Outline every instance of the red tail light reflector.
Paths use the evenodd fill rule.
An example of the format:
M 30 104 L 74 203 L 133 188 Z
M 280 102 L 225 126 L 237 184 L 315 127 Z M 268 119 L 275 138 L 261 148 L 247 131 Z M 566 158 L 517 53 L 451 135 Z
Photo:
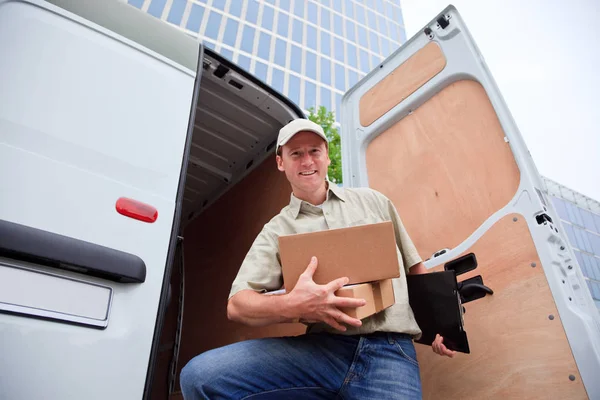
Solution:
M 116 210 L 121 214 L 128 217 L 148 223 L 152 223 L 156 221 L 158 216 L 158 212 L 157 209 L 150 205 L 128 198 L 122 197 L 117 200 L 116 205 Z

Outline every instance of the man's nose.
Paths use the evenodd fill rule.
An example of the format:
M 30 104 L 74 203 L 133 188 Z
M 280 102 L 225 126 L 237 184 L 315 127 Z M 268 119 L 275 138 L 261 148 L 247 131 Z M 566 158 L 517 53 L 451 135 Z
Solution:
M 302 165 L 311 165 L 313 162 L 311 155 L 307 152 L 302 156 L 302 161 L 301 159 Z

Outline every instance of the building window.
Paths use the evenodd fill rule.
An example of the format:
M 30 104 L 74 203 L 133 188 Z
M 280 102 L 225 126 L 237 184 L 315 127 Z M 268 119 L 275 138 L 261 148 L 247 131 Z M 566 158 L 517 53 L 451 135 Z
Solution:
M 358 27 L 357 25 L 358 41 L 359 45 L 367 49 L 369 48 L 368 41 L 368 37 L 367 30 L 363 27 L 359 25 Z
M 289 99 L 295 103 L 297 105 L 299 105 L 300 101 L 300 80 L 301 79 L 294 75 L 289 75 L 288 95 Z
M 160 18 L 164 9 L 166 1 L 167 0 L 152 0 L 152 1 L 148 9 L 148 14 L 149 14 L 157 18 Z
M 318 17 L 317 5 L 316 4 L 312 2 L 308 2 L 307 5 L 307 20 L 312 22 L 317 23 Z
M 390 54 L 390 48 L 389 43 L 387 39 L 383 37 L 380 38 L 381 44 L 381 51 L 383 56 L 386 57 Z
M 262 18 L 261 25 L 264 28 L 270 31 L 273 29 L 274 9 L 270 7 L 265 5 L 263 8 Z
M 321 20 L 320 24 L 322 29 L 329 30 L 331 29 L 331 25 L 330 18 L 331 20 L 331 15 L 330 11 L 325 9 L 321 9 Z
M 143 5 L 144 1 L 145 0 L 129 0 L 128 3 L 129 4 L 139 9 L 141 9 Z
M 340 64 L 335 63 L 335 69 L 334 67 L 335 77 L 335 85 L 336 89 L 343 91 L 347 90 L 346 89 L 345 78 L 345 68 Z
M 355 24 L 354 22 L 350 20 L 346 20 L 346 35 L 347 39 L 354 43 L 356 42 L 356 38 L 355 31 L 354 26 L 355 28 Z
M 193 4 L 188 20 L 186 28 L 194 32 L 199 32 L 201 26 L 202 20 L 204 13 L 204 7 L 194 4 Z
M 250 71 L 250 67 L 251 59 L 248 57 L 240 54 L 238 57 L 237 65 L 238 65 L 247 71 Z
M 287 66 L 286 65 L 287 51 L 287 44 L 284 40 L 277 38 L 276 41 L 275 47 L 274 62 L 279 65 L 283 67 Z
M 271 41 L 271 35 L 267 33 L 263 32 L 260 32 L 259 38 L 258 51 L 258 56 L 266 60 L 269 60 Z
M 343 36 L 343 21 L 341 16 L 337 14 L 335 14 L 333 15 L 334 25 L 334 32 L 338 35 Z
M 301 21 L 297 19 L 293 19 L 292 40 L 300 44 L 303 44 L 303 25 Z
M 388 37 L 388 33 L 386 20 L 383 16 L 379 15 L 378 18 L 378 32 L 385 37 Z
M 308 47 L 316 51 L 317 49 L 317 32 L 316 28 L 311 25 L 307 25 L 306 27 L 307 31 L 307 39 L 306 43 L 307 47 Z
M 229 12 L 230 14 L 239 18 L 241 17 L 242 7 L 243 3 L 240 1 L 232 1 L 230 5 Z
M 243 31 L 241 45 L 241 50 L 251 54 L 253 50 L 254 38 L 255 32 L 255 28 L 253 28 L 247 25 L 245 25 Z
M 224 0 L 213 0 L 212 6 L 215 8 L 216 8 L 223 11 L 225 10 L 225 5 L 226 1 Z
M 354 3 L 350 0 L 345 0 L 345 15 L 348 17 L 353 19 L 354 17 L 354 10 L 353 5 Z
M 316 105 L 316 86 L 314 83 L 310 82 L 305 82 L 304 106 L 306 110 L 307 109 L 311 107 L 315 107 Z
M 582 209 L 580 209 L 580 211 L 583 221 L 585 228 L 591 231 L 595 232 L 599 232 L 596 227 L 594 221 L 593 214 L 590 212 L 586 210 Z
M 272 73 L 272 79 L 271 86 L 276 90 L 281 93 L 283 93 L 284 76 L 284 72 L 282 70 L 275 68 L 273 68 Z
M 334 47 L 335 59 L 342 62 L 345 62 L 344 57 L 344 42 L 340 39 L 336 37 L 334 37 Z
M 167 20 L 169 22 L 176 25 L 180 25 L 184 11 L 186 6 L 187 0 L 173 0 L 173 1 Z
M 231 46 L 235 46 L 237 34 L 238 26 L 238 22 L 232 19 L 228 19 L 226 24 L 224 33 L 223 42 L 224 43 Z
M 324 31 L 321 31 L 321 39 L 320 43 L 321 49 L 321 53 L 324 55 L 331 56 L 331 37 L 329 33 Z
M 370 50 L 376 53 L 380 53 L 378 41 L 378 37 L 374 32 L 370 32 Z
M 217 40 L 221 23 L 222 15 L 211 10 L 205 32 L 205 36 L 213 39 Z
M 325 58 L 320 58 L 320 68 L 321 66 L 320 75 L 320 81 L 325 84 L 327 85 L 331 85 L 331 62 L 329 59 Z
M 380 56 L 376 55 L 371 55 L 371 62 L 372 68 L 370 69 L 373 69 L 377 67 L 382 59 L 381 58 Z
M 390 39 L 395 42 L 399 42 L 400 40 L 398 29 L 398 26 L 392 23 L 391 22 L 389 27 L 390 35 Z
M 355 5 L 356 9 L 356 20 L 361 24 L 367 25 L 366 24 L 365 10 L 364 7 L 358 4 Z
M 288 35 L 288 31 L 289 19 L 287 15 L 288 14 L 279 13 L 278 16 L 277 29 L 277 33 L 282 36 L 287 37 Z
M 377 30 L 376 17 L 372 9 L 369 9 L 367 13 L 368 19 L 368 26 L 370 29 Z
M 246 16 L 245 20 L 254 24 L 257 24 L 258 13 L 259 3 L 253 0 L 251 1 L 246 2 L 247 6 Z
M 291 50 L 290 69 L 300 74 L 302 73 L 301 66 L 302 68 L 302 52 L 301 48 L 295 45 L 291 45 Z
M 294 7 L 294 14 L 299 17 L 303 19 L 304 17 L 304 8 L 306 1 L 307 0 L 295 0 Z
M 385 14 L 385 10 L 383 4 L 383 0 L 376 0 L 376 7 L 378 12 L 382 14 Z
M 268 70 L 267 64 L 257 61 L 255 61 L 255 76 L 259 78 L 261 81 L 266 82 L 267 78 L 267 68 Z
M 221 49 L 219 52 L 219 54 L 229 60 L 233 60 L 233 51 L 230 50 L 225 48 L 221 48 Z
M 349 79 L 348 86 L 349 88 L 353 87 L 358 81 L 358 75 L 355 71 L 351 70 L 348 70 L 348 81 Z
M 321 86 L 320 89 L 320 105 L 325 107 L 328 111 L 332 111 L 331 104 L 331 92 L 330 90 L 326 88 Z
M 315 80 L 317 79 L 317 73 L 316 63 L 317 58 L 316 54 L 310 51 L 306 51 L 305 66 L 305 76 Z
M 363 72 L 367 73 L 371 71 L 371 69 L 369 65 L 369 57 L 367 52 L 361 49 L 359 52 L 360 56 L 360 68 Z
M 338 12 L 340 13 L 344 12 L 342 10 L 342 0 L 333 0 L 333 9 Z
M 357 50 L 355 45 L 350 43 L 346 43 L 347 59 L 348 65 L 352 66 L 350 67 L 358 68 L 357 59 Z

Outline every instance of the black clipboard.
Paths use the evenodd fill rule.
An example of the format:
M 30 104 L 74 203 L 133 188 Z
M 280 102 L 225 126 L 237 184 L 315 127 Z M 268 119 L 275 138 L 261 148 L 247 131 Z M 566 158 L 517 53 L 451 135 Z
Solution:
M 414 275 L 407 275 L 409 302 L 423 335 L 415 342 L 431 346 L 437 334 L 443 335 L 445 345 L 448 349 L 464 353 L 470 353 L 467 335 L 464 329 L 463 312 L 455 272 L 452 270 Z

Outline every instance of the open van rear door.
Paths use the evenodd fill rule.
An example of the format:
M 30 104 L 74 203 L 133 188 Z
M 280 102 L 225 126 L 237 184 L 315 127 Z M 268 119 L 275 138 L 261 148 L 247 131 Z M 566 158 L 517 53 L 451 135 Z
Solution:
M 144 396 L 158 343 L 162 315 L 158 304 L 165 293 L 177 238 L 185 172 L 189 144 L 188 125 L 194 118 L 194 97 L 200 82 L 194 66 L 187 67 L 55 5 L 39 0 L 0 0 L 0 169 L 0 399 L 138 399 Z M 150 32 L 163 29 L 159 20 L 153 30 L 137 24 L 137 9 L 112 2 L 101 7 L 122 7 L 112 15 L 123 16 L 122 28 Z M 193 44 L 196 60 L 202 57 L 202 46 Z
M 465 299 L 465 328 L 471 348 L 471 354 L 458 353 L 454 359 L 436 356 L 428 346 L 418 345 L 424 398 L 600 398 L 600 326 L 595 308 L 572 251 L 568 245 L 553 206 L 543 193 L 542 182 L 517 128 L 474 42 L 456 9 L 450 6 L 347 93 L 342 100 L 342 143 L 345 186 L 369 186 L 388 196 L 397 207 L 408 231 L 428 268 L 442 271 L 448 262 L 461 258 L 461 263 L 455 263 L 458 281 L 480 282 L 492 289 L 494 293 Z

